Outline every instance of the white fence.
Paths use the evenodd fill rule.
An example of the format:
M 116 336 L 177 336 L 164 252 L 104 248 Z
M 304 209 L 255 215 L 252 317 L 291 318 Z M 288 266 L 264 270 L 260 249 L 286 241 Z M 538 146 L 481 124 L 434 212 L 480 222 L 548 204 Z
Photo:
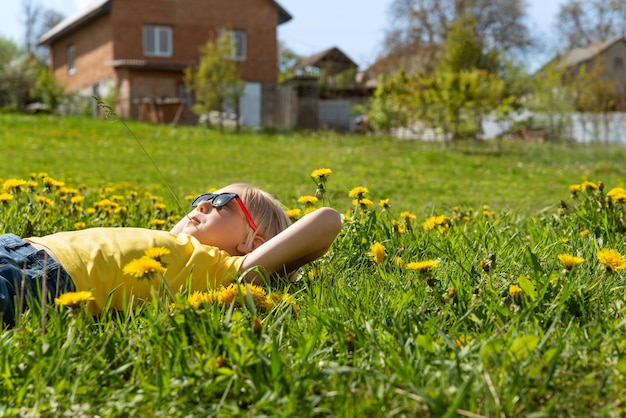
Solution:
M 563 115 L 553 115 L 554 120 L 564 126 L 562 136 L 583 143 L 613 143 L 626 145 L 626 113 L 620 112 L 613 112 L 606 114 L 574 113 Z M 442 136 L 432 129 L 420 129 L 419 124 L 415 124 L 412 129 L 404 128 L 396 130 L 395 135 L 401 138 L 428 140 L 441 140 Z M 483 122 L 483 138 L 492 139 L 511 130 L 512 122 L 498 122 L 493 118 L 486 118 Z M 528 112 L 517 116 L 515 120 L 520 121 L 531 117 L 546 121 L 547 115 L 533 115 Z

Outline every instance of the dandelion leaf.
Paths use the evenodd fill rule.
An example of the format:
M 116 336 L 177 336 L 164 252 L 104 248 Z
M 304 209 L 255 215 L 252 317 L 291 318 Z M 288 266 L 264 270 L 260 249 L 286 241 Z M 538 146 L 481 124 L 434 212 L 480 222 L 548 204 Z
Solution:
M 522 360 L 528 357 L 536 347 L 540 341 L 540 337 L 536 335 L 527 335 L 516 338 L 511 345 L 508 350 L 509 355 L 516 360 Z
M 534 302 L 537 298 L 537 292 L 536 288 L 534 284 L 527 276 L 523 275 L 522 274 L 519 278 L 519 285 L 522 290 L 523 290 L 524 294 L 528 296 Z

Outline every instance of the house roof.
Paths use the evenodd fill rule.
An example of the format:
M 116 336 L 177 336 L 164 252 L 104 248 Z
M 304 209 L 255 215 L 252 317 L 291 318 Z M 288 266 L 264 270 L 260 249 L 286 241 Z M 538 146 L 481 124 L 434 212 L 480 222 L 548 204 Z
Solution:
M 620 41 L 626 41 L 626 39 L 622 37 L 616 37 L 606 41 L 595 43 L 585 47 L 573 49 L 558 60 L 560 67 L 571 67 L 590 60 L 604 51 L 614 44 Z
M 317 53 L 303 59 L 296 64 L 292 69 L 296 71 L 305 69 L 307 67 L 315 67 L 321 70 L 327 70 L 337 72 L 350 68 L 356 68 L 357 64 L 353 61 L 344 53 L 340 49 L 333 47 Z
M 43 35 L 37 41 L 38 45 L 49 45 L 57 39 L 65 35 L 106 14 L 110 13 L 111 7 L 111 0 L 94 0 L 89 5 L 89 6 L 75 14 L 63 20 Z
M 38 45 L 49 45 L 56 40 L 61 37 L 78 29 L 88 23 L 111 12 L 111 0 L 93 0 L 86 8 L 73 15 L 66 18 L 40 37 L 37 42 Z M 278 24 L 282 24 L 292 19 L 292 16 L 281 6 L 277 2 L 272 0 L 272 2 L 278 10 L 279 22 Z

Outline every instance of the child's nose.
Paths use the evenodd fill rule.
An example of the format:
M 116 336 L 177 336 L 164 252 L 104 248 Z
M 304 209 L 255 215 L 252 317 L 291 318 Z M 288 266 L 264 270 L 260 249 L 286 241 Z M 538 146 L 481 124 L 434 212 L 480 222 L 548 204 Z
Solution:
M 199 212 L 204 213 L 208 212 L 209 208 L 211 207 L 211 203 L 208 201 L 202 201 L 197 205 L 196 210 Z

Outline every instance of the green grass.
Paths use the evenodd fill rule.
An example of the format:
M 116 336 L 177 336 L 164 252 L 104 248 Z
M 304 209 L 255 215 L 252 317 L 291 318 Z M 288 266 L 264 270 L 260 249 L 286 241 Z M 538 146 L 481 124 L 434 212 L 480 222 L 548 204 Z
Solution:
M 308 173 L 317 168 L 332 168 L 324 200 L 347 216 L 343 230 L 327 256 L 304 269 L 299 282 L 275 284 L 264 289 L 287 299 L 269 307 L 250 303 L 243 294 L 238 305 L 207 304 L 195 309 L 184 304 L 186 294 L 175 300 L 176 309 L 157 297 L 151 304 L 93 318 L 83 311 L 36 305 L 22 317 L 17 327 L 0 334 L 0 416 L 474 416 L 620 416 L 626 414 L 626 291 L 624 270 L 610 271 L 596 253 L 607 248 L 626 255 L 624 202 L 608 202 L 607 192 L 626 183 L 625 148 L 604 145 L 499 143 L 460 144 L 446 151 L 438 144 L 323 133 L 221 135 L 207 130 L 128 123 L 129 127 L 147 148 L 179 198 L 238 180 L 254 183 L 276 194 L 290 208 L 302 208 L 296 198 L 316 192 Z M 39 176 L 31 191 L 22 191 L 0 205 L 0 232 L 43 234 L 78 226 L 133 225 L 168 229 L 180 214 L 154 168 L 122 125 L 105 120 L 0 115 L 1 179 L 6 180 L 45 172 L 85 198 L 80 204 L 70 204 L 63 189 L 44 190 Z M 375 205 L 367 209 L 353 205 L 347 191 L 357 186 L 366 186 Z M 126 211 L 91 210 L 98 201 L 115 196 Z M 604 190 L 587 189 L 570 196 L 569 184 L 604 181 Z M 559 262 L 558 254 L 578 255 L 586 261 L 569 269 Z M 421 261 L 437 261 L 438 265 L 423 273 L 410 268 Z M 162 197 L 167 207 L 159 210 L 145 190 Z M 371 254 L 375 242 L 386 248 L 376 263 Z M 378 198 L 390 198 L 391 209 L 377 207 Z M 430 215 L 440 215 L 430 229 L 423 226 Z
M 310 193 L 311 183 L 308 174 L 315 168 L 330 167 L 334 171 L 330 198 L 344 206 L 350 202 L 346 191 L 357 186 L 369 187 L 374 198 L 390 198 L 394 208 L 420 213 L 458 205 L 478 206 L 486 203 L 502 209 L 533 211 L 556 204 L 569 184 L 586 180 L 602 179 L 608 184 L 621 184 L 626 176 L 626 151 L 624 147 L 599 145 L 591 146 L 567 144 L 543 145 L 520 143 L 500 145 L 492 142 L 460 145 L 447 152 L 438 144 L 327 133 L 282 135 L 220 134 L 202 129 L 150 125 L 128 122 L 128 126 L 146 148 L 179 197 L 237 181 L 246 181 L 271 191 L 289 205 L 301 195 Z M 0 178 L 25 177 L 31 172 L 47 172 L 52 176 L 96 187 L 108 182 L 128 181 L 150 190 L 161 192 L 164 186 L 158 174 L 142 150 L 121 124 L 104 119 L 62 118 L 47 116 L 2 116 L 0 120 L 0 139 L 3 161 L 0 167 Z

